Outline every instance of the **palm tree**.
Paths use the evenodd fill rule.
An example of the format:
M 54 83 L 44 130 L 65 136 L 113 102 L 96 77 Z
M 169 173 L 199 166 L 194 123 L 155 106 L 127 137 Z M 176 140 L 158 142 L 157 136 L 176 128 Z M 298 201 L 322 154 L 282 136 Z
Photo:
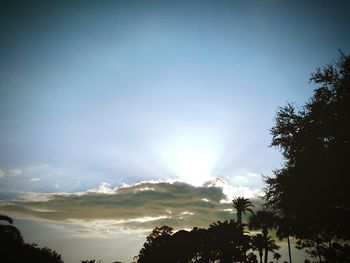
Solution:
M 234 220 L 233 220 L 223 222 L 219 221 L 211 224 L 208 230 L 209 232 L 210 238 L 209 242 L 214 256 L 213 261 L 218 260 L 221 262 L 241 262 L 245 261 L 246 252 L 249 248 L 249 237 L 243 229 L 242 225 Z
M 278 253 L 276 251 L 273 255 L 273 258 L 277 260 L 275 261 L 278 263 L 278 261 L 281 257 L 282 256 Z
M 264 237 L 265 243 L 265 252 L 264 263 L 268 263 L 268 249 L 267 245 L 268 237 L 268 230 L 271 229 L 275 228 L 276 224 L 276 216 L 271 211 L 265 210 L 260 210 L 251 216 L 249 219 L 248 227 L 252 230 L 257 230 L 262 229 L 263 239 Z
M 258 251 L 260 260 L 260 263 L 262 263 L 263 253 L 263 251 L 265 247 L 265 242 L 264 238 L 262 234 L 257 234 L 257 235 L 252 237 L 251 241 L 252 245 L 252 249 Z
M 6 221 L 10 224 L 14 223 L 13 222 L 13 220 L 9 217 L 5 215 L 1 215 L 0 213 L 0 220 L 5 221 Z
M 13 222 L 12 218 L 9 217 L 5 215 L 1 215 L 0 213 L 0 221 L 7 221 L 10 225 L 6 224 L 0 224 L 0 238 L 6 240 L 6 242 L 10 241 L 23 242 L 23 239 L 21 235 L 19 230 L 15 227 L 10 224 L 14 223 Z
M 243 197 L 237 197 L 232 200 L 233 206 L 236 209 L 237 213 L 237 222 L 241 224 L 242 224 L 242 213 L 245 215 L 247 210 L 253 214 L 251 207 L 254 207 L 250 200 Z
M 278 219 L 277 224 L 278 230 L 277 228 L 276 236 L 281 240 L 285 238 L 287 238 L 288 250 L 289 259 L 289 263 L 292 263 L 291 253 L 290 240 L 290 236 L 292 233 L 292 225 L 291 220 L 286 217 L 283 217 Z
M 262 234 L 257 234 L 251 238 L 252 249 L 258 251 L 260 260 L 260 263 L 264 262 L 263 261 L 263 252 L 266 247 L 267 247 L 268 251 L 273 252 L 278 249 L 281 248 L 274 242 L 276 241 L 270 238 L 272 237 L 268 237 L 267 240 L 264 238 Z

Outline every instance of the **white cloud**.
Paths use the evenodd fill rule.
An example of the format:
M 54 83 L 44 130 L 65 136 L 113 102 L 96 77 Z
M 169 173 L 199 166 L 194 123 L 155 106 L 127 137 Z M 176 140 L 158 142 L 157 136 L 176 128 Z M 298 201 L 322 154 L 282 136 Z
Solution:
M 223 211 L 233 213 L 234 211 L 234 209 L 232 208 L 228 208 L 226 209 L 222 209 L 219 211 Z
M 153 221 L 164 219 L 171 218 L 170 216 L 156 216 L 158 217 L 145 216 L 145 217 L 130 219 L 129 219 L 125 222 L 139 222 L 141 223 Z
M 193 213 L 188 211 L 184 211 L 180 213 L 180 215 L 191 216 L 195 214 Z
M 232 198 L 235 197 L 242 196 L 246 198 L 252 198 L 257 196 L 257 191 L 258 193 L 259 189 L 254 189 L 248 186 L 239 185 L 237 186 L 232 185 L 228 183 L 225 179 L 218 177 L 214 177 L 213 179 L 203 184 L 203 186 L 208 187 L 217 187 L 222 188 L 223 193 L 226 195 L 226 199 L 221 200 L 222 203 L 231 202 Z M 241 181 L 246 180 L 245 177 L 240 175 L 235 177 L 239 177 Z M 251 173 L 250 177 L 254 177 L 256 176 L 252 173 Z
M 53 213 L 58 211 L 56 210 L 48 209 L 34 208 L 28 208 L 31 210 L 36 212 L 47 213 Z
M 140 187 L 142 188 L 138 188 L 134 191 L 137 192 L 142 191 L 140 192 L 145 191 L 155 191 L 155 188 L 151 187 Z
M 8 171 L 8 175 L 12 177 L 16 177 L 22 175 L 23 173 L 22 169 L 18 168 L 16 169 L 12 169 Z
M 230 178 L 229 180 L 232 185 L 237 186 L 247 186 L 253 188 L 258 185 L 261 185 L 262 182 L 261 177 L 259 174 L 255 173 L 245 169 L 241 169 L 237 171 L 236 171 L 235 175 Z
M 108 182 L 104 182 L 102 183 L 96 188 L 91 189 L 87 191 L 87 193 L 91 193 L 108 194 L 114 194 L 116 193 L 116 189 L 115 188 L 111 188 L 111 184 L 107 183 Z
M 258 196 L 258 194 L 262 191 L 259 189 L 252 189 L 246 186 L 240 186 L 236 187 L 232 186 L 230 186 L 225 189 L 224 190 L 225 195 L 226 193 L 227 198 L 226 200 L 222 200 L 222 202 L 231 202 L 232 198 L 241 196 L 247 198 L 253 198 Z
M 18 194 L 17 199 L 18 201 L 27 202 L 46 202 L 50 200 L 53 196 L 52 194 L 42 193 L 29 192 L 26 192 Z
M 32 182 L 36 182 L 41 180 L 41 178 L 37 177 L 32 178 L 28 179 Z

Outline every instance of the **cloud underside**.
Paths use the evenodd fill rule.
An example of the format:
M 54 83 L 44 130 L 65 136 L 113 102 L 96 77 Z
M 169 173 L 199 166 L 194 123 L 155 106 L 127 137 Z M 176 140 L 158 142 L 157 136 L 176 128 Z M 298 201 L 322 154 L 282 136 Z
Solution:
M 232 208 L 231 204 L 222 202 L 226 197 L 221 187 L 197 187 L 184 183 L 176 182 L 174 183 L 143 183 L 133 186 L 119 188 L 111 193 L 92 192 L 88 192 L 77 194 L 59 194 L 46 196 L 46 200 L 39 196 L 37 201 L 12 201 L 4 203 L 0 206 L 1 213 L 6 213 L 15 217 L 62 222 L 81 223 L 102 231 L 109 229 L 119 228 L 128 229 L 151 229 L 157 226 L 166 224 L 178 229 L 180 228 L 207 227 L 209 224 L 218 220 L 223 220 L 235 218 L 234 210 Z

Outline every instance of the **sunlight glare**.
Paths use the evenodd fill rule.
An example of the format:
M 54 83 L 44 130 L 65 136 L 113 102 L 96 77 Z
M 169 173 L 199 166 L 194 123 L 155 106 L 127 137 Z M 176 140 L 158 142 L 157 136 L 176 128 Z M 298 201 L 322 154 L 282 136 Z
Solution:
M 167 141 L 162 144 L 162 149 L 159 153 L 159 156 L 163 164 L 174 174 L 181 180 L 196 186 L 198 186 L 211 179 L 214 174 L 214 170 L 219 158 L 219 143 L 214 136 L 209 136 L 208 134 L 195 136 L 193 133 L 180 136 L 178 135 Z

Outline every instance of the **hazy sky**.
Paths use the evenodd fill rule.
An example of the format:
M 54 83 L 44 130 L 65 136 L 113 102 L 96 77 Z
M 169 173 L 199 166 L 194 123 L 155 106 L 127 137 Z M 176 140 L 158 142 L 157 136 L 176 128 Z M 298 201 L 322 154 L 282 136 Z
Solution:
M 27 209 L 22 218 L 63 221 L 74 216 L 69 212 L 74 203 L 59 215 L 42 215 L 51 203 L 41 195 L 22 192 L 78 192 L 84 196 L 92 192 L 103 195 L 117 193 L 125 183 L 133 190 L 134 184 L 144 180 L 146 195 L 138 198 L 146 205 L 151 191 L 156 195 L 171 190 L 158 190 L 154 183 L 181 181 L 197 186 L 193 192 L 212 186 L 224 185 L 224 194 L 254 196 L 263 186 L 260 174 L 271 175 L 273 169 L 280 167 L 282 159 L 277 149 L 269 148 L 271 137 L 269 133 L 276 111 L 288 101 L 302 105 L 312 93 L 313 86 L 308 83 L 310 75 L 317 67 L 338 60 L 338 49 L 350 53 L 349 14 L 350 4 L 346 1 L 233 0 L 217 1 L 0 1 L 0 199 L 23 198 L 27 201 L 42 201 L 39 206 L 18 204 L 7 211 L 3 202 L 2 208 L 11 215 Z M 176 211 L 178 217 L 166 215 L 166 204 L 156 204 L 156 212 L 145 206 L 139 215 L 126 214 L 117 220 L 136 220 L 132 216 L 157 221 L 146 226 L 156 225 L 159 216 L 168 216 L 176 226 L 180 215 L 195 216 L 196 205 L 187 207 L 181 199 L 176 199 L 183 210 Z M 198 194 L 196 201 L 213 202 L 210 196 L 204 197 Z M 213 203 L 217 209 L 225 209 L 220 198 Z M 224 178 L 213 183 L 202 184 L 213 179 L 214 175 Z M 188 227 L 196 222 L 201 222 L 199 216 L 186 223 Z M 81 212 L 76 220 L 91 220 Z M 104 219 L 115 215 L 103 209 Z M 57 242 L 58 251 L 64 250 Z
M 272 127 L 276 109 L 287 101 L 303 103 L 312 92 L 307 80 L 316 67 L 337 59 L 339 48 L 347 52 L 350 45 L 348 28 L 349 18 L 345 2 L 327 1 L 257 1 L 231 1 L 103 1 L 11 2 L 1 4 L 0 79 L 1 89 L 0 108 L 1 150 L 0 154 L 1 184 L 4 189 L 30 191 L 74 191 L 94 187 L 104 181 L 116 185 L 151 179 L 179 178 L 198 185 L 216 174 L 234 183 L 233 177 L 239 175 L 268 173 L 280 166 L 281 158 L 277 150 L 268 148 L 271 138 L 268 129 Z

